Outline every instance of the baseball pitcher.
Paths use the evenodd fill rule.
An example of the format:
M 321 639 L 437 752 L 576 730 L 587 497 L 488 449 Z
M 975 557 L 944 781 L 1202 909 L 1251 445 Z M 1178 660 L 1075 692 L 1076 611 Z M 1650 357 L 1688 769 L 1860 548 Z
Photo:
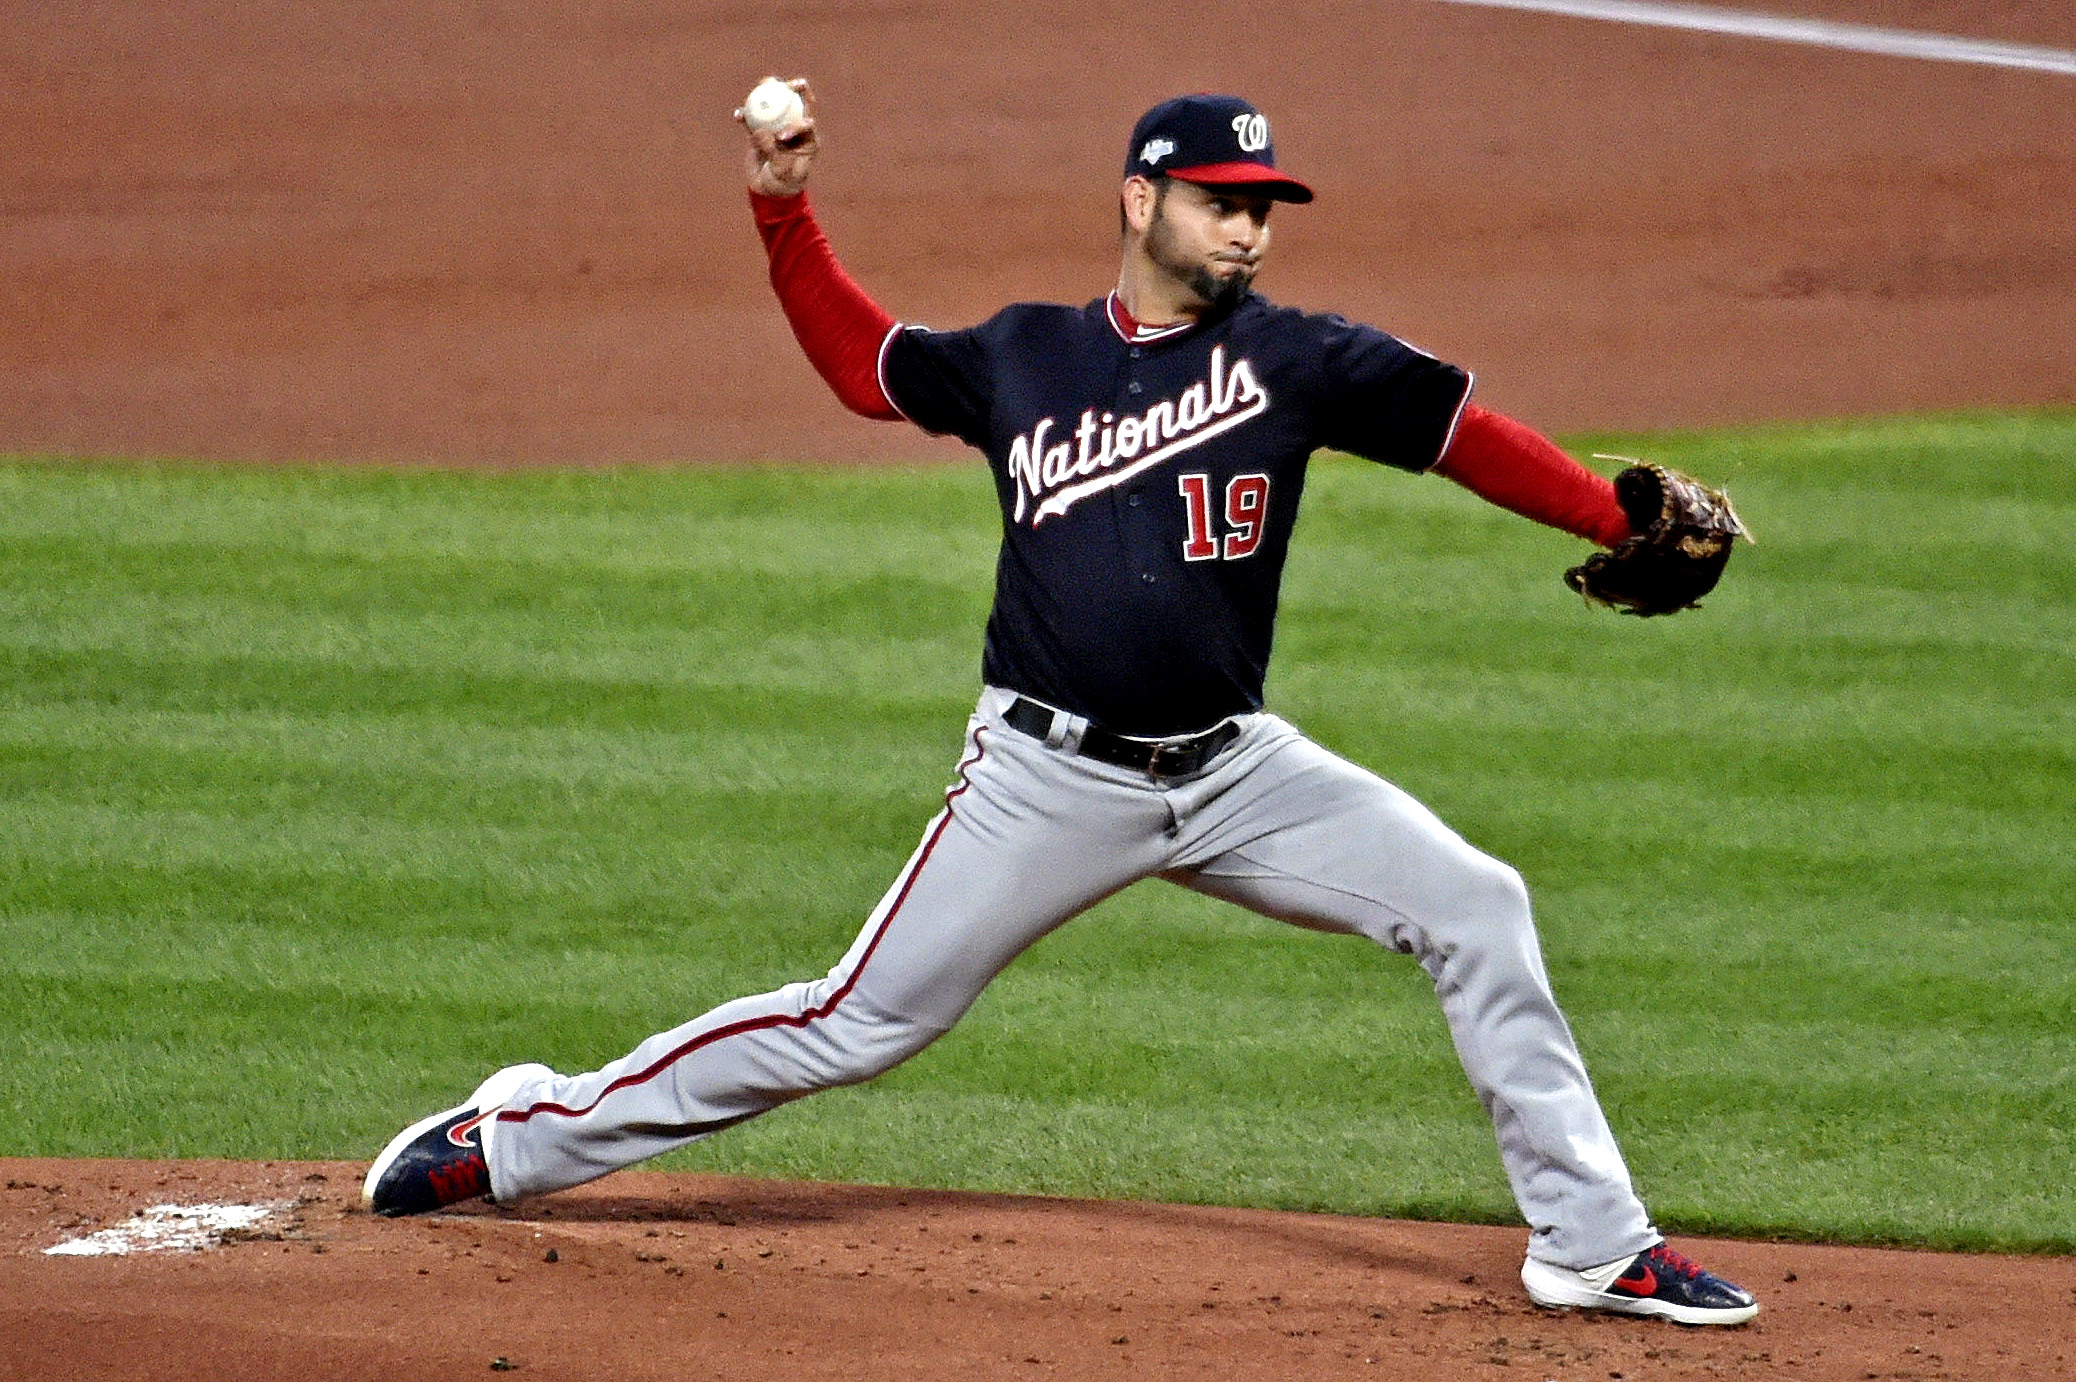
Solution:
M 812 365 L 852 411 L 959 437 L 987 457 L 1001 511 L 1002 539 L 981 663 L 983 685 L 947 799 L 850 949 L 825 977 L 723 1004 L 588 1074 L 520 1064 L 495 1073 L 464 1102 L 404 1129 L 372 1164 L 364 1194 L 377 1214 L 409 1215 L 487 1194 L 501 1203 L 574 1185 L 713 1134 L 806 1094 L 878 1076 L 949 1030 L 990 981 L 1036 940 L 1122 888 L 1152 876 L 1309 928 L 1358 935 L 1415 958 L 1431 977 L 1465 1073 L 1490 1116 L 1506 1172 L 1530 1231 L 1522 1282 L 1535 1303 L 1733 1325 L 1757 1314 L 1754 1298 L 1670 1249 L 1641 1205 L 1546 975 L 1523 881 L 1397 787 L 1316 743 L 1262 705 L 1281 576 L 1312 452 L 1331 447 L 1403 472 L 1439 474 L 1510 510 L 1609 548 L 1567 574 L 1581 593 L 1639 615 L 1684 609 L 1712 587 L 1740 527 L 1721 494 L 1661 468 L 1637 466 L 1611 484 L 1526 427 L 1472 404 L 1469 374 L 1370 326 L 1277 305 L 1254 290 L 1278 204 L 1310 202 L 1313 191 L 1278 167 L 1269 121 L 1243 99 L 1197 94 L 1156 104 L 1130 133 L 1119 191 L 1122 260 L 1115 288 L 1083 306 L 1017 304 L 964 331 L 897 323 L 846 275 L 818 226 L 804 189 L 818 150 L 811 92 L 795 81 L 796 103 L 766 91 L 746 114 L 750 202 L 780 304 Z

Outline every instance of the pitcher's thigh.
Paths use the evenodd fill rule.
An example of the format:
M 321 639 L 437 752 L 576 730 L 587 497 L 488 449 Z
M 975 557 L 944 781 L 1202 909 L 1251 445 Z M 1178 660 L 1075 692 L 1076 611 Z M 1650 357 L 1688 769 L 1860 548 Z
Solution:
M 944 1030 L 951 1026 L 993 978 L 1034 942 L 1129 881 L 1093 869 L 1032 870 L 1029 859 L 983 838 L 956 812 L 942 821 L 919 864 L 899 879 L 832 977 L 847 981 L 852 994 L 875 1010 Z
M 948 1029 L 995 976 L 1035 941 L 1114 892 L 1156 871 L 1164 856 L 1163 817 L 1158 800 L 1145 792 L 1127 792 L 1058 761 L 1042 745 L 1000 732 L 982 739 L 986 752 L 968 767 L 966 789 L 955 793 L 831 977 L 879 1013 Z
M 1177 881 L 1282 920 L 1319 929 L 1362 935 L 1400 950 L 1416 954 L 1466 932 L 1511 932 L 1528 925 L 1528 894 L 1517 870 L 1475 848 L 1413 796 L 1376 775 L 1307 741 L 1286 754 L 1273 781 L 1245 809 L 1253 814 L 1233 846 L 1189 870 L 1170 875 Z

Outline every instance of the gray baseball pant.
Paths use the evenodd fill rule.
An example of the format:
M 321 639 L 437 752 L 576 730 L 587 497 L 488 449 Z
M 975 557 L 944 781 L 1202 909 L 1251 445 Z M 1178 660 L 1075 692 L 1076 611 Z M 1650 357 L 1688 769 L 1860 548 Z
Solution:
M 1003 723 L 1012 694 L 989 687 L 970 722 L 958 778 L 918 847 L 843 958 L 824 978 L 725 1003 L 591 1074 L 539 1076 L 518 1086 L 485 1129 L 493 1194 L 504 1201 L 581 1183 L 686 1144 L 823 1088 L 866 1081 L 914 1055 L 954 1025 L 990 981 L 1036 940 L 1113 893 L 1155 875 L 1275 918 L 1320 930 L 1359 935 L 1417 958 L 1433 981 L 1462 1066 L 1491 1119 L 1515 1197 L 1531 1228 L 1530 1256 L 1576 1270 L 1627 1257 L 1657 1242 L 1546 977 L 1523 883 L 1515 870 L 1474 849 L 1407 793 L 1317 745 L 1273 714 L 1240 716 L 1241 735 L 1195 776 L 1160 779 L 1071 753 L 1085 722 L 1060 712 L 1045 743 Z

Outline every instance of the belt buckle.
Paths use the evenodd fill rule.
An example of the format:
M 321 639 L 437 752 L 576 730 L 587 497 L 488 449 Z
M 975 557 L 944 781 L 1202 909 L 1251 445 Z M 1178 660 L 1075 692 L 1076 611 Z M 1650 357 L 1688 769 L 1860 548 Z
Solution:
M 1205 737 L 1200 735 L 1178 742 L 1153 744 L 1146 770 L 1150 776 L 1179 776 L 1195 771 L 1201 764 L 1200 754 Z M 1162 767 L 1162 755 L 1173 755 L 1173 768 L 1164 772 Z

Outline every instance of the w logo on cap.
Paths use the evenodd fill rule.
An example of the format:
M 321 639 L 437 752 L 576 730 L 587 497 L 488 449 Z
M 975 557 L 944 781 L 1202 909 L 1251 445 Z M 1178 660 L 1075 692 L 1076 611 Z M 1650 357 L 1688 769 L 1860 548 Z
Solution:
M 1207 186 L 1245 188 L 1253 195 L 1286 202 L 1310 202 L 1313 193 L 1301 182 L 1277 171 L 1270 122 L 1254 105 L 1236 96 L 1201 93 L 1168 99 L 1151 108 L 1138 120 L 1126 145 L 1125 177 L 1166 177 Z

